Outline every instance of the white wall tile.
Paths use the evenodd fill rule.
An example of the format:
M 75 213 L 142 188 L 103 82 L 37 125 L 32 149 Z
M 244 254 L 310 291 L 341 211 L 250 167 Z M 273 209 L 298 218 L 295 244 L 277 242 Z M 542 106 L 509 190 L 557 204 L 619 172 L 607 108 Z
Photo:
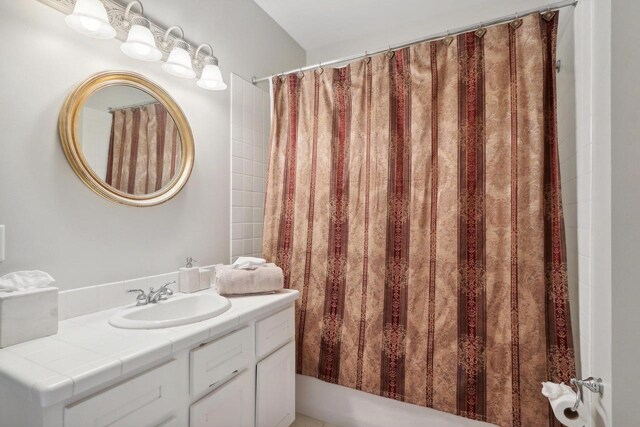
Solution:
M 249 144 L 253 144 L 254 136 L 253 130 L 250 128 L 244 127 L 243 130 L 243 140 L 244 142 Z
M 232 172 L 235 173 L 242 174 L 243 172 L 243 159 L 239 157 L 232 156 Z
M 243 192 L 241 191 L 232 191 L 232 206 L 235 207 L 243 206 Z
M 237 124 L 233 124 L 232 127 L 232 138 L 233 138 L 238 141 L 242 142 L 243 140 L 243 128 L 242 126 Z
M 232 156 L 238 157 L 242 157 L 243 151 L 243 145 L 242 141 L 234 140 L 232 142 Z
M 253 205 L 253 193 L 250 191 L 244 191 L 243 194 L 243 206 L 248 207 Z
M 232 239 L 234 240 L 243 238 L 243 224 L 236 223 L 232 223 Z
M 242 95 L 243 102 L 242 106 L 243 114 L 243 127 L 251 129 L 253 125 L 253 89 L 251 83 L 243 80 L 243 97 Z
M 243 220 L 240 222 L 253 222 L 253 217 L 254 219 L 253 213 L 253 209 L 250 207 L 244 207 L 243 210 L 241 218 Z
M 244 180 L 244 176 L 241 174 L 237 173 L 233 173 L 232 176 L 232 190 L 242 190 L 243 188 Z
M 248 175 L 243 175 L 243 190 L 248 191 L 252 191 L 253 189 L 253 177 Z
M 231 95 L 232 111 L 231 125 L 232 163 L 232 184 L 231 241 L 230 260 L 242 255 L 260 256 L 262 242 L 265 188 L 265 173 L 268 154 L 267 147 L 270 128 L 270 94 L 236 75 L 232 75 Z
M 254 156 L 253 155 L 253 148 L 254 148 L 251 144 L 245 143 L 243 143 L 243 158 L 249 160 L 253 160 Z
M 232 215 L 231 215 L 233 224 L 234 223 L 238 223 L 243 222 L 243 216 L 244 208 L 238 207 L 232 207 Z
M 243 168 L 243 173 L 246 175 L 252 176 L 253 174 L 253 162 L 250 160 L 246 160 L 245 158 L 242 162 Z
M 117 282 L 114 283 L 97 286 L 98 294 L 98 310 L 104 310 L 121 306 L 125 304 L 125 289 L 124 282 Z
M 66 318 L 70 318 L 80 316 L 98 311 L 98 291 L 97 287 L 93 286 L 66 291 L 66 309 L 65 307 L 66 314 Z

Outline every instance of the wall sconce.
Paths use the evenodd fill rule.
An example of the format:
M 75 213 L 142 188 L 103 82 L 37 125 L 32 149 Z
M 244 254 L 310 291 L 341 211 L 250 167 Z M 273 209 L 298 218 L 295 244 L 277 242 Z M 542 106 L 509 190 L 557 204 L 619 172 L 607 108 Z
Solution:
M 177 29 L 181 32 L 181 38 L 174 38 L 173 47 L 165 64 L 162 65 L 162 69 L 166 72 L 177 77 L 188 78 L 194 78 L 196 74 L 192 66 L 192 60 L 188 51 L 189 45 L 183 40 L 184 36 L 184 32 L 182 28 L 178 26 L 172 26 L 166 31 L 163 44 L 168 44 L 168 37 L 172 30 Z
M 166 63 L 162 64 L 163 70 L 172 75 L 184 78 L 195 78 L 201 69 L 200 77 L 197 81 L 197 86 L 207 90 L 218 91 L 227 89 L 211 45 L 203 44 L 197 48 L 192 58 L 190 54 L 190 44 L 185 40 L 183 28 L 174 25 L 167 30 L 151 22 L 143 16 L 144 12 L 142 3 L 138 0 L 130 1 L 125 7 L 120 0 L 38 0 L 65 14 L 65 23 L 76 31 L 91 37 L 103 39 L 116 38 L 123 42 L 119 49 L 126 55 L 135 59 L 152 62 L 162 60 L 165 53 L 168 53 Z M 210 55 L 200 54 L 201 50 L 206 47 L 210 51 Z M 179 37 L 171 37 L 171 31 L 179 30 Z M 133 6 L 138 6 L 139 12 L 134 14 L 130 12 Z
M 133 16 L 131 20 L 131 24 L 126 41 L 121 46 L 121 51 L 126 55 L 132 58 L 144 61 L 153 62 L 162 59 L 162 52 L 156 46 L 154 37 L 150 29 L 150 21 L 142 16 Z M 140 9 L 140 15 L 144 14 L 142 5 L 139 1 L 134 0 L 125 8 L 124 19 L 126 23 L 131 7 L 136 4 Z
M 197 58 L 199 53 L 202 48 L 206 47 L 210 50 L 211 54 L 210 56 L 206 56 L 203 61 L 204 65 L 200 78 L 197 82 L 197 85 L 201 88 L 213 91 L 218 91 L 225 90 L 227 86 L 222 77 L 221 72 L 218 66 L 218 59 L 214 56 L 212 47 L 208 44 L 202 44 L 197 49 L 194 56 Z
M 116 35 L 116 30 L 111 26 L 105 6 L 98 0 L 77 0 L 74 7 L 72 14 L 65 17 L 65 21 L 68 26 L 74 30 L 87 36 L 99 39 L 113 39 Z

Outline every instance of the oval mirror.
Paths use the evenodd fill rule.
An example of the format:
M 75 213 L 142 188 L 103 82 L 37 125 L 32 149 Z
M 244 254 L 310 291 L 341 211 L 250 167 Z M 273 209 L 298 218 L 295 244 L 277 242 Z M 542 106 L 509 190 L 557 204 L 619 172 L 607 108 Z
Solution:
M 151 206 L 165 202 L 175 196 L 187 182 L 193 166 L 194 156 L 193 138 L 187 119 L 178 105 L 162 88 L 138 74 L 127 72 L 104 72 L 91 77 L 79 85 L 67 98 L 62 108 L 59 121 L 59 131 L 64 152 L 74 171 L 86 185 L 99 195 L 109 200 L 135 206 Z

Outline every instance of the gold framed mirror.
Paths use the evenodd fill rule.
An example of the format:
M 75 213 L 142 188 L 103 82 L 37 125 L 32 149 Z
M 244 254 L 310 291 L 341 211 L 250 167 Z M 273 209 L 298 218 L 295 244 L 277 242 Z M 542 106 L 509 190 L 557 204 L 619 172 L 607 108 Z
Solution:
M 76 87 L 68 96 L 63 104 L 59 118 L 59 132 L 62 147 L 69 163 L 76 174 L 91 190 L 108 200 L 137 207 L 153 206 L 170 200 L 182 189 L 190 177 L 194 160 L 194 144 L 191 129 L 184 113 L 170 95 L 159 86 L 137 73 L 121 71 L 109 71 L 93 75 Z

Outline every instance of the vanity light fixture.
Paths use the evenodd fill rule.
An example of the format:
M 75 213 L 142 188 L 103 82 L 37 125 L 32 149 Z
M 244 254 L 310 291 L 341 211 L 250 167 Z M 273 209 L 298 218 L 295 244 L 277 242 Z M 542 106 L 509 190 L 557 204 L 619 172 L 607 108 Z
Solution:
M 221 72 L 218 66 L 218 59 L 214 56 L 212 47 L 208 44 L 201 44 L 195 52 L 195 58 L 198 58 L 199 51 L 204 47 L 207 47 L 211 52 L 211 56 L 205 56 L 203 60 L 204 67 L 203 68 L 200 79 L 197 81 L 197 85 L 201 88 L 213 91 L 218 91 L 225 90 L 227 86 L 222 77 Z
M 116 30 L 111 26 L 105 6 L 100 0 L 77 0 L 74 7 L 72 14 L 66 16 L 65 21 L 68 26 L 79 33 L 98 39 L 113 39 L 116 35 Z
M 140 15 L 133 16 L 130 23 L 130 27 L 126 41 L 121 46 L 121 51 L 126 55 L 135 59 L 151 62 L 157 61 L 162 58 L 162 52 L 156 47 L 155 40 L 150 28 L 151 28 L 149 20 L 143 17 L 143 7 L 139 0 L 135 0 L 127 5 L 124 15 L 124 21 L 127 22 L 128 17 L 130 10 L 133 5 L 139 6 L 140 10 Z
M 174 38 L 173 47 L 166 62 L 162 65 L 162 69 L 166 72 L 177 77 L 188 78 L 194 78 L 196 74 L 192 66 L 192 60 L 188 51 L 189 45 L 184 40 L 184 32 L 182 28 L 178 26 L 171 26 L 165 34 L 163 43 L 168 44 L 168 37 L 172 30 L 177 29 L 181 32 L 181 38 Z

